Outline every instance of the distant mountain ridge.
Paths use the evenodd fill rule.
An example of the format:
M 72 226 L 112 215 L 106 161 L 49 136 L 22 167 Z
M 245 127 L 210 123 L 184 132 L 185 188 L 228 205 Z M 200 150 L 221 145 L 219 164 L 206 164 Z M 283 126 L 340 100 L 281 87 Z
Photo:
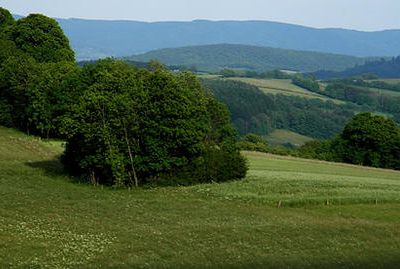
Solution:
M 290 24 L 266 21 L 218 21 L 198 20 L 187 22 L 153 22 L 98 20 L 72 19 L 57 19 L 69 38 L 79 60 L 87 60 L 110 56 L 119 57 L 142 53 L 157 49 L 199 45 L 220 44 L 224 43 L 261 46 L 298 50 L 325 52 L 363 57 L 370 56 L 400 56 L 400 30 L 389 30 L 373 32 L 368 32 L 340 29 L 320 29 Z M 21 16 L 15 15 L 19 19 Z
M 118 57 L 147 52 L 156 49 L 198 45 L 219 44 L 224 43 L 263 46 L 298 50 L 315 51 L 351 55 L 363 57 L 368 56 L 395 56 L 400 55 L 400 30 L 390 30 L 374 32 L 367 32 L 339 29 L 319 29 L 289 24 L 264 21 L 214 21 L 200 20 L 189 22 L 157 22 L 153 23 L 132 21 L 116 21 L 69 19 L 58 19 L 61 26 L 69 37 L 79 59 L 90 59 L 108 56 L 114 56 Z
M 171 66 L 179 66 L 194 67 L 200 71 L 218 71 L 224 69 L 234 69 L 251 70 L 261 72 L 268 70 L 281 69 L 303 72 L 311 72 L 319 70 L 335 70 L 340 71 L 354 66 L 358 64 L 362 64 L 368 59 L 351 56 L 305 51 L 299 51 L 266 47 L 244 45 L 222 44 L 216 45 L 192 46 L 178 48 L 162 49 L 149 52 L 144 54 L 127 57 L 127 59 L 136 61 L 147 62 L 154 59 Z

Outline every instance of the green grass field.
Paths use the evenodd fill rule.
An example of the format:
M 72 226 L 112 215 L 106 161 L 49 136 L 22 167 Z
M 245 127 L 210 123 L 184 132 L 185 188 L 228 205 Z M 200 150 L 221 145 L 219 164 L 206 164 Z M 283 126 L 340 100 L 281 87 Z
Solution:
M 121 190 L 79 184 L 64 174 L 57 157 L 62 151 L 61 142 L 48 142 L 29 137 L 10 129 L 0 128 L 0 268 L 398 268 L 400 261 L 400 172 L 360 167 L 246 152 L 250 167 L 248 177 L 243 181 L 186 187 L 148 188 Z
M 287 130 L 280 129 L 276 129 L 270 133 L 266 136 L 265 137 L 269 144 L 273 146 L 281 145 L 285 144 L 290 143 L 295 146 L 301 146 L 305 143 L 313 140 L 313 138 L 306 136 Z

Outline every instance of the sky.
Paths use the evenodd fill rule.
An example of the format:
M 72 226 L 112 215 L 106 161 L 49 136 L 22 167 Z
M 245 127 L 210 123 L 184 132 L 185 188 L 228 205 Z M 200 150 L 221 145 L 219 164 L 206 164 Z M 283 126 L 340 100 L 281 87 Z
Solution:
M 9 9 L 13 14 L 24 15 L 31 13 L 41 13 L 51 17 L 64 18 L 111 19 L 117 19 L 143 21 L 188 21 L 198 19 L 221 20 L 264 20 L 291 23 L 320 28 L 343 28 L 370 31 L 389 29 L 400 29 L 400 0 L 108 0 L 0 0 L 0 6 Z

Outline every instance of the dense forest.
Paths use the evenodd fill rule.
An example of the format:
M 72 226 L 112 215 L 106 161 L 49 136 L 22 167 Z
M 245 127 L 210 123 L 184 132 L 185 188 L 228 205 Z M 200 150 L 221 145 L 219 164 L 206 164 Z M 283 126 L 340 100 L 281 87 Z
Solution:
M 363 63 L 368 59 L 351 56 L 323 53 L 289 50 L 265 47 L 242 45 L 221 44 L 217 45 L 208 45 L 156 50 L 141 55 L 137 55 L 126 58 L 137 61 L 149 61 L 155 59 L 169 65 L 195 67 L 201 71 L 218 71 L 226 68 L 230 69 L 249 70 L 261 72 L 264 71 L 278 69 L 285 69 L 306 72 L 311 72 L 323 69 L 340 71 L 354 66 Z
M 319 79 L 345 78 L 356 77 L 367 77 L 392 78 L 400 78 L 400 56 L 389 59 L 382 59 L 375 61 L 369 61 L 361 65 L 357 65 L 344 71 L 337 72 L 333 71 L 325 71 L 326 69 L 322 71 L 318 71 L 313 74 Z
M 325 101 L 317 99 L 309 99 L 293 96 L 266 94 L 261 91 L 256 87 L 242 82 L 230 80 L 216 79 L 203 79 L 202 82 L 218 99 L 227 104 L 230 111 L 234 124 L 241 134 L 253 133 L 261 135 L 265 135 L 275 129 L 287 129 L 298 133 L 316 138 L 328 138 L 337 133 L 343 128 L 345 124 L 353 115 L 356 108 L 354 105 L 340 105 L 336 104 L 331 101 Z
M 26 132 L 48 138 L 61 138 L 66 140 L 66 148 L 61 160 L 68 172 L 91 183 L 118 186 L 136 186 L 140 184 L 185 184 L 223 181 L 244 178 L 248 167 L 236 146 L 237 134 L 231 123 L 227 108 L 204 90 L 193 74 L 184 72 L 172 73 L 158 62 L 151 62 L 147 69 L 135 67 L 125 62 L 108 59 L 80 67 L 75 63 L 74 54 L 65 35 L 55 20 L 39 14 L 32 14 L 15 22 L 8 10 L 0 9 L 0 41 L 2 49 L 0 55 L 0 125 L 17 128 Z

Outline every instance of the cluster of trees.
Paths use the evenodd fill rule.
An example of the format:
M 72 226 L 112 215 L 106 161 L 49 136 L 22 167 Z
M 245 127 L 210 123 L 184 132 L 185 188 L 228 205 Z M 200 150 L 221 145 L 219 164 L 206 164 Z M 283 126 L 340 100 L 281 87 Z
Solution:
M 318 82 L 315 78 L 311 76 L 305 77 L 301 75 L 297 75 L 292 78 L 292 82 L 293 84 L 310 91 L 317 92 L 321 92 L 320 86 Z
M 184 184 L 204 182 L 215 182 L 243 178 L 247 170 L 247 166 L 236 145 L 237 135 L 231 123 L 227 108 L 205 91 L 193 75 L 185 72 L 174 74 L 158 63 L 150 63 L 147 69 L 141 69 L 120 61 L 109 59 L 79 67 L 74 60 L 74 55 L 68 40 L 55 20 L 37 14 L 15 21 L 7 10 L 0 9 L 0 41 L 2 49 L 0 53 L 0 124 L 45 137 L 57 137 L 66 139 L 66 150 L 62 157 L 62 162 L 68 172 L 96 184 L 127 186 L 149 183 Z
M 360 113 L 352 118 L 346 125 L 342 132 L 336 137 L 330 140 L 308 142 L 298 150 L 300 156 L 305 157 L 324 160 L 344 162 L 353 164 L 400 170 L 400 127 L 391 119 L 381 116 L 373 115 L 369 113 Z
M 351 105 L 339 105 L 329 101 L 325 101 L 317 99 L 309 99 L 293 96 L 266 94 L 254 86 L 239 81 L 216 79 L 203 79 L 202 82 L 216 97 L 227 105 L 231 113 L 233 122 L 235 126 L 241 134 L 255 133 L 263 136 L 276 129 L 285 129 L 316 138 L 328 138 L 340 132 L 346 123 L 354 114 L 355 107 Z

